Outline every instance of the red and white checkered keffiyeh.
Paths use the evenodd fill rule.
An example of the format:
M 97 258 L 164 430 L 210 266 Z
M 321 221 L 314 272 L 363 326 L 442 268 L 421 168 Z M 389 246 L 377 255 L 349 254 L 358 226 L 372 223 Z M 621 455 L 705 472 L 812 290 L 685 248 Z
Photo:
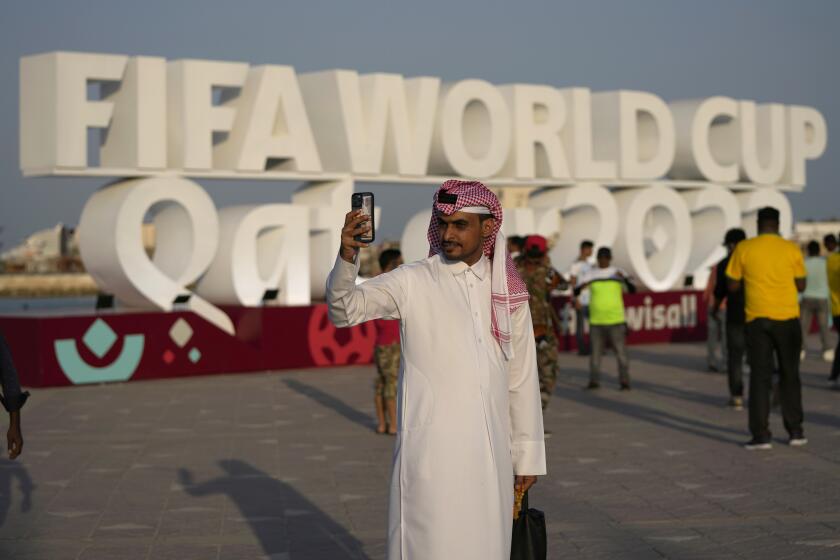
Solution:
M 438 212 L 448 216 L 469 207 L 486 207 L 495 219 L 494 233 L 483 241 L 483 254 L 491 260 L 491 330 L 494 337 L 499 343 L 506 357 L 510 360 L 514 356 L 511 333 L 511 313 L 529 299 L 527 288 L 507 250 L 505 238 L 501 231 L 503 212 L 501 205 L 496 195 L 479 181 L 446 180 L 434 195 L 433 212 L 428 231 L 428 239 L 430 246 L 429 257 L 441 252 L 440 232 L 437 221 Z M 442 193 L 454 195 L 458 198 L 454 203 L 440 202 L 439 198 Z

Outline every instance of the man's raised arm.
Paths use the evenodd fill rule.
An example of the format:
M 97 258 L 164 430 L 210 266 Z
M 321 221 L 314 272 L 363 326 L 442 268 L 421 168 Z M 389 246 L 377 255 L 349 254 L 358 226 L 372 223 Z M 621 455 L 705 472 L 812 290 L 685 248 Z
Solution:
M 330 320 L 338 327 L 347 327 L 378 318 L 399 319 L 401 305 L 404 299 L 403 288 L 400 282 L 404 272 L 399 269 L 380 275 L 357 286 L 356 281 L 359 267 L 358 250 L 369 245 L 355 239 L 356 236 L 369 231 L 368 219 L 359 211 L 352 211 L 346 215 L 345 223 L 341 237 L 341 248 L 333 269 L 327 279 L 326 294 Z

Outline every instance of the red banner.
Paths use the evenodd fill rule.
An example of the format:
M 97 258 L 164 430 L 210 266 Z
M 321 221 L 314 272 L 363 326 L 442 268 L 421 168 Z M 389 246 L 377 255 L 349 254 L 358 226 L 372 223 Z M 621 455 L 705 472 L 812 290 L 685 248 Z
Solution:
M 702 292 L 696 291 L 671 291 L 673 292 L 624 294 L 625 317 L 628 328 L 628 344 L 696 341 L 705 340 L 707 319 L 706 312 L 702 299 Z M 569 297 L 557 297 L 552 300 L 561 321 L 559 330 L 560 348 L 564 350 L 576 349 L 575 328 L 575 311 Z M 584 329 L 588 334 L 588 324 Z
M 326 306 L 321 304 L 303 307 L 225 308 L 235 324 L 237 336 L 231 336 L 189 312 L 119 312 L 40 315 L 0 316 L 0 328 L 9 342 L 24 386 L 39 387 L 178 377 L 182 376 L 365 364 L 372 361 L 375 334 L 371 323 L 348 329 L 336 329 L 328 319 Z M 702 340 L 705 336 L 705 315 L 702 311 L 699 291 L 628 295 L 626 301 L 630 343 Z M 554 302 L 562 318 L 560 345 L 563 350 L 575 348 L 574 313 L 567 299 L 559 298 Z

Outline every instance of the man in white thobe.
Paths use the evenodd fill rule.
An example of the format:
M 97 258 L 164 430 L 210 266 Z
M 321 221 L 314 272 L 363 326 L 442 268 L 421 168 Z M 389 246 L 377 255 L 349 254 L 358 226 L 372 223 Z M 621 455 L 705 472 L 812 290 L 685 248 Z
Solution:
M 496 196 L 479 182 L 447 181 L 435 195 L 434 210 L 429 230 L 430 256 L 357 285 L 358 248 L 366 246 L 355 238 L 370 229 L 365 217 L 357 212 L 349 212 L 342 232 L 342 249 L 326 284 L 331 321 L 341 328 L 380 318 L 400 320 L 402 353 L 398 394 L 398 428 L 389 501 L 388 560 L 509 560 L 514 486 L 524 491 L 546 472 L 543 426 L 533 331 L 525 287 L 508 255 L 501 231 L 502 209 Z

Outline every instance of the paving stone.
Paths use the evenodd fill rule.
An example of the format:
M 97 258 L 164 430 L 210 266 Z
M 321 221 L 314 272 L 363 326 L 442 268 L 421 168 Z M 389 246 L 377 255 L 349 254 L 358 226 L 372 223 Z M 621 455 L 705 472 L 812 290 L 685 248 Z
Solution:
M 219 546 L 215 545 L 203 545 L 199 544 L 183 545 L 179 544 L 175 545 L 163 544 L 152 546 L 148 558 L 156 560 L 216 560 L 219 555 Z
M 193 378 L 142 383 L 39 390 L 24 413 L 27 445 L 20 462 L 0 461 L 0 559 L 242 559 L 304 560 L 356 558 L 375 560 L 386 556 L 387 493 L 394 439 L 374 435 L 370 394 L 373 368 L 363 367 Z M 605 387 L 595 395 L 580 391 L 588 376 L 586 358 L 563 354 L 558 388 L 544 419 L 554 436 L 546 442 L 550 475 L 532 490 L 531 505 L 546 511 L 550 558 L 602 559 L 801 558 L 816 560 L 840 557 L 840 418 L 839 393 L 824 388 L 829 365 L 809 358 L 802 365 L 808 447 L 797 449 L 786 447 L 779 411 L 774 409 L 770 423 L 778 441 L 771 452 L 749 454 L 738 445 L 747 439 L 746 413 L 726 410 L 726 376 L 706 373 L 703 344 L 673 344 L 630 348 L 633 392 L 619 394 L 613 364 L 606 360 Z

